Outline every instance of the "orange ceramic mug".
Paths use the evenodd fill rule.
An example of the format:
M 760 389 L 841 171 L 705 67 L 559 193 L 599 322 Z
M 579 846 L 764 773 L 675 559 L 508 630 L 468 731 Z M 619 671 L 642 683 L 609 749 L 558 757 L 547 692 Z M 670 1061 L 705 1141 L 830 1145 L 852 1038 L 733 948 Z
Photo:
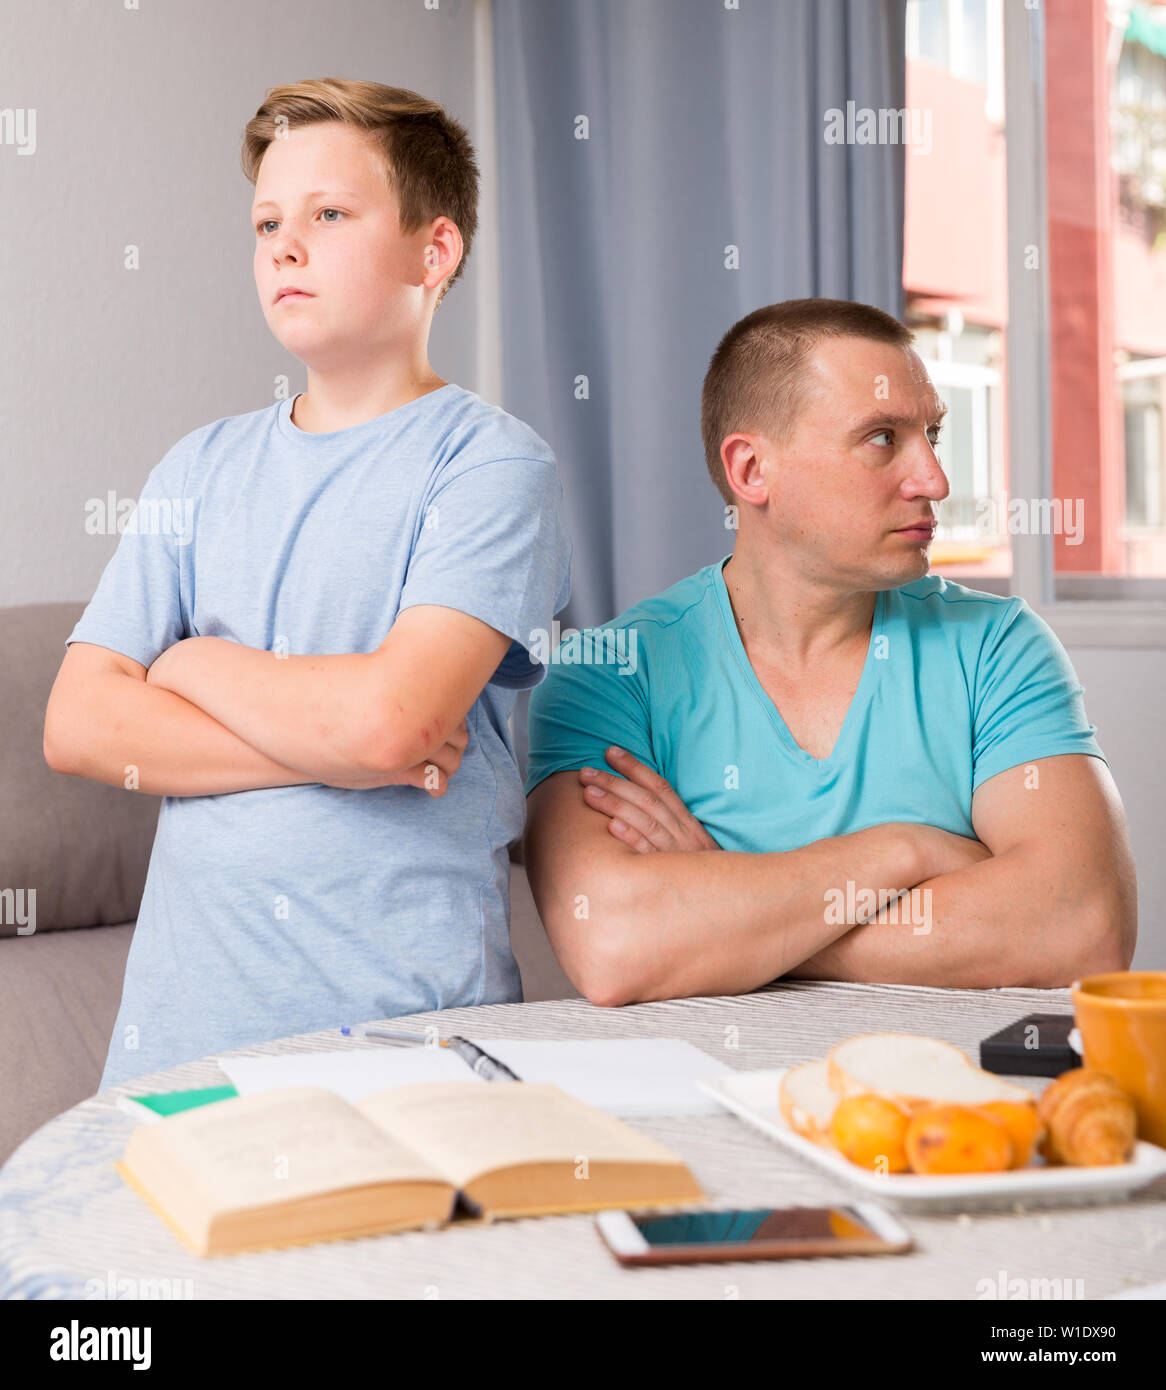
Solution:
M 1126 971 L 1094 975 L 1073 984 L 1072 995 L 1077 1027 L 1081 1035 L 1084 1065 L 1110 1072 L 1134 1102 L 1137 1111 L 1138 1137 L 1166 1148 L 1166 971 Z

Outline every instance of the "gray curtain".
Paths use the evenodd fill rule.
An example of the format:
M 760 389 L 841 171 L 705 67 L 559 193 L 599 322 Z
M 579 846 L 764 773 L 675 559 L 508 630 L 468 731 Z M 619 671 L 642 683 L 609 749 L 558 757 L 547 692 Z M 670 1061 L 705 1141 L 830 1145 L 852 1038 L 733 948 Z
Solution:
M 905 100 L 904 0 L 740 0 L 740 9 L 726 9 L 723 0 L 494 0 L 505 408 L 531 424 L 555 449 L 562 471 L 574 548 L 574 585 L 563 626 L 597 624 L 731 551 L 734 543 L 704 461 L 699 425 L 700 387 L 715 345 L 734 321 L 759 306 L 792 297 L 819 296 L 861 300 L 902 316 L 903 146 L 824 143 L 824 113 L 831 108 L 902 108 Z M 738 247 L 739 270 L 724 268 L 729 246 Z M 587 118 L 589 139 L 576 139 L 579 117 Z

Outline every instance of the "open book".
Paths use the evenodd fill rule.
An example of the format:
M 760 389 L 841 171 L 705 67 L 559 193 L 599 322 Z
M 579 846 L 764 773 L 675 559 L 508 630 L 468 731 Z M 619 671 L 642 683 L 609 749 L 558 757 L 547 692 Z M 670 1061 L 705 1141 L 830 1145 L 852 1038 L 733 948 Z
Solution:
M 468 1081 L 396 1086 L 353 1105 L 325 1088 L 298 1087 L 231 1098 L 177 1114 L 133 1132 L 118 1170 L 195 1254 L 208 1255 L 442 1225 L 451 1219 L 460 1199 L 471 1215 L 487 1220 L 618 1207 L 671 1207 L 702 1200 L 705 1195 L 684 1163 L 668 1149 L 550 1084 Z

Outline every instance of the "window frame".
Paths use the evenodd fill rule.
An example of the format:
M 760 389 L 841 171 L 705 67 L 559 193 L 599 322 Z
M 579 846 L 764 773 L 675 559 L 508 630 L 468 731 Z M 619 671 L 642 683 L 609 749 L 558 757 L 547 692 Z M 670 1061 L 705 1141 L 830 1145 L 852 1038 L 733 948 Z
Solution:
M 992 418 L 999 403 L 999 395 L 1003 382 L 1003 374 L 996 368 L 930 357 L 920 357 L 941 397 L 950 404 L 952 390 L 965 390 L 971 393 L 973 496 L 977 498 L 994 498 L 1001 487 L 1001 479 L 997 476 L 998 466 L 991 453 Z M 985 535 L 981 529 L 973 524 L 945 528 L 942 539 L 956 541 L 979 540 L 998 544 L 1001 538 Z
M 1007 358 L 1010 495 L 1020 497 L 1052 498 L 1050 383 L 1050 334 L 1045 117 L 1045 37 L 1043 7 L 1004 5 L 1008 294 Z M 1052 535 L 1013 535 L 1010 593 L 1024 598 L 1068 646 L 1166 648 L 1166 579 L 1134 576 L 1054 575 Z M 1026 247 L 1037 245 L 1039 270 L 1025 268 Z

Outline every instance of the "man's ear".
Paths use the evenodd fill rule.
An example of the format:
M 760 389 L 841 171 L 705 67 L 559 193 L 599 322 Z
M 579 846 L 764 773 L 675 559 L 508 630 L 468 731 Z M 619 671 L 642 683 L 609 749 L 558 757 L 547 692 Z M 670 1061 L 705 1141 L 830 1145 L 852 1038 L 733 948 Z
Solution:
M 757 506 L 764 506 L 769 497 L 769 486 L 763 475 L 761 454 L 762 440 L 758 435 L 739 433 L 725 437 L 721 446 L 721 460 L 730 489 L 742 502 Z

